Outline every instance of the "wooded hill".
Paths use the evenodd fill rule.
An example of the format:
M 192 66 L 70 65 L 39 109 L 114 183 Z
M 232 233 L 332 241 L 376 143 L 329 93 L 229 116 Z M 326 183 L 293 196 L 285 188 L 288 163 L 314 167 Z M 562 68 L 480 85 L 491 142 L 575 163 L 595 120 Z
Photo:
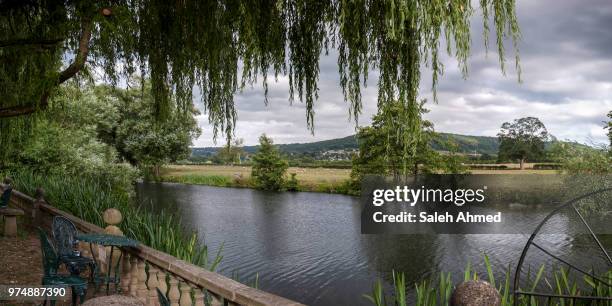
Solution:
M 497 154 L 499 145 L 497 137 L 483 136 L 475 136 L 446 133 L 439 133 L 439 138 L 432 142 L 432 146 L 435 150 L 442 151 L 448 151 L 447 143 L 450 141 L 458 144 L 458 152 L 469 154 L 487 154 L 492 155 Z M 349 151 L 356 150 L 358 147 L 355 135 L 345 137 L 308 143 L 301 143 L 279 144 L 277 145 L 282 152 L 289 154 L 320 153 L 340 150 Z M 219 147 L 194 147 L 192 150 L 192 156 L 207 156 L 215 154 L 219 149 Z M 244 146 L 245 151 L 251 153 L 255 152 L 259 146 Z

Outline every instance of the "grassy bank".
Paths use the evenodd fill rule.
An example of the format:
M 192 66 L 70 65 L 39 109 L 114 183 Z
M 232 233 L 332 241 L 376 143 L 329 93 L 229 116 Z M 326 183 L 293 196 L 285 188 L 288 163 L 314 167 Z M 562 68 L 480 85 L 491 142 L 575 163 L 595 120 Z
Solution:
M 146 245 L 184 260 L 211 270 L 215 269 L 221 259 L 221 249 L 214 254 L 210 254 L 206 245 L 199 242 L 196 234 L 186 235 L 181 227 L 179 222 L 170 215 L 163 212 L 156 214 L 138 208 L 128 193 L 120 191 L 110 186 L 108 182 L 91 177 L 76 177 L 53 175 L 40 175 L 27 171 L 14 171 L 3 175 L 12 176 L 14 183 L 14 188 L 27 194 L 34 195 L 37 187 L 42 187 L 45 191 L 45 198 L 49 204 L 99 226 L 105 227 L 101 214 L 108 208 L 117 208 L 123 215 L 123 221 L 119 226 L 126 236 L 133 238 Z
M 245 166 L 181 165 L 171 165 L 163 168 L 161 181 L 188 184 L 208 185 L 210 186 L 225 187 L 254 188 L 251 178 L 251 166 Z M 350 169 L 312 168 L 294 167 L 290 167 L 286 173 L 296 173 L 297 184 L 296 191 L 352 194 L 348 185 L 348 181 L 350 177 Z

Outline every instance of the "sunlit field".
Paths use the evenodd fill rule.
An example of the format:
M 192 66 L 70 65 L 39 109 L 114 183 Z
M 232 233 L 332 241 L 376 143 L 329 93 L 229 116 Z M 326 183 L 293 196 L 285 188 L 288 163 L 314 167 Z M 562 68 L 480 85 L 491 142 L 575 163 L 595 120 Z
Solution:
M 210 165 L 170 165 L 165 167 L 162 172 L 162 176 L 172 176 L 203 175 L 213 175 L 224 176 L 233 178 L 240 175 L 244 178 L 250 178 L 251 170 L 251 166 L 232 166 Z M 286 173 L 297 173 L 297 179 L 304 183 L 314 183 L 327 182 L 329 183 L 340 182 L 350 177 L 350 169 L 312 168 L 290 167 Z M 504 164 L 510 169 L 500 170 L 469 170 L 474 174 L 557 174 L 558 170 L 537 170 L 531 169 L 534 164 L 528 163 L 525 170 L 519 170 L 519 164 Z
M 231 177 L 241 175 L 245 178 L 250 178 L 251 172 L 251 166 L 232 166 L 210 165 L 170 165 L 165 167 L 162 172 L 162 176 L 207 175 L 217 175 Z M 295 173 L 297 174 L 296 178 L 304 183 L 309 183 L 330 182 L 328 183 L 339 182 L 348 179 L 350 175 L 350 169 L 315 168 L 290 167 L 287 171 L 287 173 Z

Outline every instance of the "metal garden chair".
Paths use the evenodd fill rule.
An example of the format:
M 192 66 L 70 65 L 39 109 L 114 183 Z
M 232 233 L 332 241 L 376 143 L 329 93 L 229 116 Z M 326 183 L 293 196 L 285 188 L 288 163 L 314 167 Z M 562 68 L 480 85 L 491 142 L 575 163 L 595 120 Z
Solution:
M 78 276 L 72 275 L 61 275 L 57 273 L 59 263 L 57 254 L 53 246 L 50 242 L 46 233 L 42 229 L 38 228 L 42 252 L 44 276 L 42 282 L 43 286 L 47 286 L 72 287 L 72 305 L 77 305 L 77 298 L 80 304 L 84 302 L 87 291 L 87 280 Z M 51 300 L 51 306 L 55 305 L 55 300 Z M 45 299 L 43 305 L 46 305 L 47 300 Z
M 93 281 L 96 271 L 96 262 L 91 258 L 82 256 L 76 249 L 78 232 L 75 225 L 67 218 L 60 216 L 54 216 L 52 229 L 55 246 L 58 252 L 58 257 L 59 263 L 65 265 L 72 275 L 79 275 L 87 267 L 89 267 L 91 272 L 90 277 Z
M 11 196 L 12 191 L 12 187 L 8 186 L 3 192 L 0 198 L 0 207 L 3 207 L 8 206 Z

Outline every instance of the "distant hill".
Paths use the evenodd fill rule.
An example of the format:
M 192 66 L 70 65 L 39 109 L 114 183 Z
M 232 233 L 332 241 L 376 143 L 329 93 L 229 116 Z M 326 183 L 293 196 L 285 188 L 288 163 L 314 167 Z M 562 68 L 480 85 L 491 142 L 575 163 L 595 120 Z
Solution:
M 457 144 L 459 152 L 471 154 L 497 154 L 499 144 L 497 137 L 483 136 L 475 136 L 446 133 L 439 133 L 440 137 L 431 144 L 435 150 L 444 151 L 449 150 L 445 143 L 451 140 Z M 328 140 L 306 143 L 278 144 L 279 150 L 285 153 L 292 154 L 317 153 L 340 150 L 356 150 L 358 147 L 355 135 Z M 197 147 L 192 149 L 193 156 L 206 156 L 211 155 L 217 152 L 220 147 Z M 246 152 L 252 153 L 256 151 L 258 146 L 244 146 Z

